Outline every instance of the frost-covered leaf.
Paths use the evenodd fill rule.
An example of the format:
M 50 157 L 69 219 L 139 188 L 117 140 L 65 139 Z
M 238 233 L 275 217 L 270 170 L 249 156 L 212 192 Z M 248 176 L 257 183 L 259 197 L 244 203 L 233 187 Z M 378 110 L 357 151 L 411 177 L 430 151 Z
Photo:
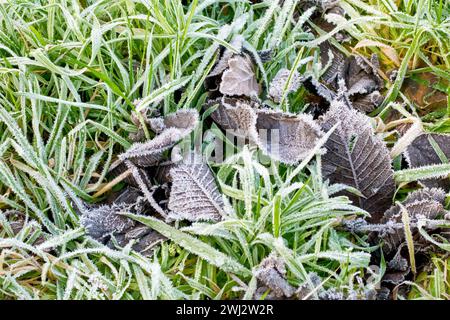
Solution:
M 229 49 L 230 48 L 225 48 L 222 53 L 216 64 L 209 74 L 208 73 L 208 77 L 213 77 L 222 74 L 228 67 L 228 62 L 236 53 Z M 242 50 L 242 47 L 244 40 L 243 36 L 239 35 L 236 35 L 229 44 L 239 51 L 239 54 Z
M 256 117 L 255 104 L 242 99 L 222 97 L 211 101 L 207 104 L 212 105 L 218 104 L 217 109 L 211 114 L 211 118 L 225 130 L 238 130 L 247 135 L 252 136 L 256 136 L 255 126 L 256 128 Z
M 325 179 L 330 179 L 331 183 L 342 183 L 357 188 L 365 197 L 359 197 L 353 194 L 345 193 L 353 202 L 372 214 L 372 221 L 378 221 L 386 209 L 391 205 L 395 187 L 389 152 L 383 141 L 375 135 L 367 116 L 353 109 L 349 109 L 341 101 L 334 102 L 330 109 L 322 118 L 322 127 L 325 132 L 338 122 L 340 124 L 330 137 L 326 144 L 327 151 L 323 158 L 323 173 Z
M 228 60 L 228 69 L 223 72 L 222 79 L 219 90 L 223 95 L 240 96 L 242 95 L 250 97 L 257 96 L 260 94 L 261 89 L 257 81 L 252 60 L 246 55 L 241 56 L 237 55 Z
M 288 164 L 293 164 L 297 163 L 305 157 L 308 153 L 317 143 L 323 134 L 319 125 L 315 123 L 311 115 L 305 114 L 299 114 L 299 115 L 266 109 L 259 109 L 257 112 L 257 118 L 256 127 L 259 134 L 257 143 L 264 153 L 281 162 Z
M 408 163 L 411 168 L 415 168 L 444 163 L 448 163 L 450 158 L 450 135 L 446 134 L 438 134 L 424 133 L 416 138 L 407 148 L 404 154 Z M 439 178 L 419 180 L 422 184 L 428 187 L 440 187 L 446 190 L 450 190 L 450 179 L 447 177 L 439 177 Z
M 110 205 L 102 205 L 92 208 L 85 208 L 82 213 L 80 224 L 84 226 L 89 236 L 107 245 L 113 249 L 116 244 L 122 247 L 126 246 L 130 241 L 134 241 L 132 249 L 146 255 L 152 253 L 151 247 L 156 243 L 163 239 L 161 235 L 147 227 L 123 215 L 123 213 L 130 212 L 136 212 L 139 206 L 122 202 L 117 202 Z
M 407 212 L 409 216 L 409 222 L 411 231 L 415 236 L 417 233 L 417 228 L 415 225 L 419 217 L 423 217 L 429 219 L 434 219 L 438 216 L 445 213 L 444 204 L 446 195 L 443 189 L 435 188 L 424 188 L 410 193 L 403 203 L 403 207 Z M 386 225 L 386 228 L 379 233 L 380 238 L 384 240 L 384 245 L 383 250 L 387 253 L 394 251 L 405 241 L 405 237 L 404 226 L 402 226 L 402 207 L 398 204 L 386 211 L 380 223 Z M 396 225 L 398 226 L 390 228 L 389 226 Z
M 174 166 L 170 171 L 170 175 L 172 179 L 172 185 L 168 205 L 170 212 L 170 217 L 176 220 L 180 220 L 199 221 L 203 220 L 220 221 L 225 214 L 224 209 L 224 203 L 215 181 L 214 177 L 208 165 L 199 156 L 188 159 Z
M 301 82 L 300 74 L 296 71 L 293 72 L 291 79 L 289 77 L 291 72 L 289 69 L 281 68 L 277 73 L 271 82 L 269 86 L 269 95 L 277 104 L 281 101 L 285 92 L 287 93 L 294 92 L 300 88 Z M 289 85 L 287 84 L 290 79 Z
M 265 286 L 271 289 L 271 292 L 278 298 L 285 297 L 289 298 L 294 294 L 295 290 L 287 281 L 286 277 L 286 273 L 285 262 L 279 257 L 272 253 L 262 261 L 255 271 L 255 275 L 260 282 Z
M 325 72 L 322 76 L 322 80 L 327 84 L 331 84 L 336 81 L 337 81 L 337 77 L 340 73 L 343 66 L 345 62 L 345 56 L 337 49 L 327 41 L 319 44 L 320 54 L 320 61 L 323 67 L 328 67 Z
M 253 103 L 248 105 L 245 100 L 237 99 L 224 98 L 217 99 L 209 103 L 211 105 L 218 104 L 218 107 L 211 115 L 214 121 L 220 125 L 223 129 L 233 129 L 235 135 L 244 136 L 260 147 L 263 152 L 271 157 L 275 160 L 288 164 L 294 164 L 303 159 L 316 144 L 323 134 L 319 125 L 313 120 L 312 116 L 305 114 L 295 114 L 273 110 L 266 108 L 260 108 Z
M 114 204 L 112 205 L 102 205 L 95 208 L 85 209 L 81 217 L 80 222 L 86 229 L 88 234 L 93 238 L 102 241 L 107 237 L 114 233 L 123 233 L 135 226 L 135 221 L 132 220 L 120 215 L 119 213 L 130 209 L 130 206 L 125 204 Z
M 119 156 L 120 160 L 123 161 L 127 160 L 138 166 L 146 167 L 155 165 L 164 158 L 164 152 L 170 149 L 178 142 L 190 134 L 196 126 L 198 122 L 198 112 L 192 108 L 187 110 L 180 110 L 175 113 L 168 116 L 162 120 L 158 120 L 160 125 L 164 126 L 161 133 L 154 138 L 144 143 L 135 143 L 124 153 Z
M 345 58 L 345 56 L 328 42 L 324 42 L 319 46 L 321 51 L 321 62 L 323 66 L 328 66 L 328 68 L 322 76 L 323 81 L 330 86 L 330 88 L 337 92 L 340 88 L 339 81 L 343 80 L 345 93 L 351 102 L 353 107 L 359 110 L 367 113 L 372 111 L 381 104 L 384 99 L 380 92 L 384 85 L 383 81 L 379 75 L 379 71 L 380 67 L 377 55 L 373 54 L 370 59 L 369 63 L 361 56 L 355 55 Z

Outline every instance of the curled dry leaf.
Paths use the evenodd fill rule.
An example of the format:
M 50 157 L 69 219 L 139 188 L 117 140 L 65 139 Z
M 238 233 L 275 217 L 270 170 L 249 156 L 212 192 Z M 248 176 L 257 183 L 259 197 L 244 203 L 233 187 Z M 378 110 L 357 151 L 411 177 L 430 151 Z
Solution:
M 173 166 L 170 170 L 170 174 L 172 181 L 172 185 L 168 205 L 170 211 L 169 217 L 175 220 L 201 221 L 203 220 L 216 221 L 220 221 L 225 214 L 222 196 L 218 189 L 213 175 L 209 167 L 200 156 L 193 155 L 180 162 Z
M 218 105 L 217 109 L 211 114 L 211 118 L 225 130 L 235 130 L 240 131 L 237 135 L 245 135 L 251 137 L 255 137 L 256 133 L 255 129 L 256 125 L 256 110 L 258 107 L 255 103 L 241 99 L 228 97 L 222 97 L 217 99 L 213 100 L 208 103 L 209 106 Z
M 220 84 L 219 90 L 222 94 L 232 96 L 245 96 L 250 97 L 259 96 L 261 89 L 257 81 L 252 61 L 248 55 L 244 54 L 234 56 L 228 60 L 228 69 L 225 70 L 222 75 L 222 80 Z
M 417 137 L 407 148 L 404 154 L 408 164 L 412 168 L 444 163 L 450 159 L 450 135 L 446 134 L 438 134 L 424 133 Z M 449 177 L 444 177 L 440 178 L 426 179 L 420 181 L 420 183 L 428 187 L 439 187 L 449 191 L 450 187 L 450 181 Z
M 122 247 L 128 244 L 132 240 L 136 241 L 131 248 L 143 254 L 151 254 L 150 248 L 157 242 L 162 240 L 163 238 L 160 234 L 145 226 L 120 214 L 127 212 L 142 213 L 138 211 L 139 205 L 128 204 L 124 202 L 116 202 L 111 205 L 103 205 L 91 208 L 84 208 L 80 222 L 85 228 L 89 236 L 113 248 L 116 244 Z
M 424 188 L 410 193 L 403 203 L 404 208 L 407 210 L 409 216 L 411 233 L 417 238 L 418 234 L 417 227 L 415 226 L 419 217 L 424 217 L 428 219 L 434 219 L 440 215 L 445 214 L 444 204 L 445 200 L 445 194 L 444 190 L 437 188 Z M 398 204 L 386 211 L 380 223 L 385 225 L 386 227 L 379 232 L 379 237 L 384 240 L 383 251 L 388 254 L 396 250 L 405 240 L 405 236 L 404 229 L 401 218 L 402 217 L 401 208 Z M 420 243 L 417 243 L 416 249 L 418 249 Z
M 321 128 L 313 119 L 311 115 L 305 114 L 299 114 L 299 115 L 266 109 L 259 109 L 257 112 L 257 118 L 256 127 L 258 131 L 258 138 L 257 143 L 263 152 L 276 160 L 289 165 L 295 164 L 302 160 L 317 143 L 323 134 Z
M 321 55 L 321 64 L 324 66 L 329 62 L 331 52 L 333 58 L 330 66 L 323 75 L 322 79 L 325 83 L 329 84 L 332 89 L 336 91 L 340 89 L 339 81 L 342 79 L 345 86 L 345 92 L 351 102 L 353 107 L 359 110 L 367 113 L 372 111 L 381 104 L 384 98 L 379 91 L 384 87 L 384 83 L 379 74 L 380 66 L 377 54 L 372 55 L 368 63 L 362 56 L 354 55 L 347 58 L 329 43 L 325 42 L 320 45 Z
M 238 136 L 243 136 L 249 139 L 251 143 L 255 143 L 265 154 L 280 162 L 291 165 L 297 163 L 303 159 L 311 148 L 313 148 L 323 134 L 319 125 L 316 124 L 311 115 L 305 114 L 295 114 L 273 110 L 266 108 L 260 108 L 255 104 L 250 105 L 239 99 L 225 99 L 223 98 L 209 103 L 212 104 L 219 103 L 218 107 L 211 115 L 214 121 L 220 125 L 224 130 L 233 130 L 232 133 Z
M 217 62 L 214 67 L 208 75 L 208 78 L 220 75 L 228 68 L 228 62 L 236 53 L 231 50 L 227 48 L 222 47 L 222 52 Z M 244 37 L 240 35 L 237 35 L 231 40 L 230 45 L 236 49 L 237 49 L 238 53 L 241 53 L 244 40 Z
M 142 167 L 154 166 L 164 158 L 164 152 L 170 149 L 178 142 L 190 134 L 196 126 L 198 122 L 198 112 L 193 109 L 188 109 L 186 110 L 180 110 L 175 113 L 168 116 L 163 119 L 152 120 L 151 123 L 156 126 L 161 130 L 161 133 L 154 138 L 144 143 L 135 143 L 124 153 L 119 156 L 120 161 L 128 160 L 135 165 Z
M 295 291 L 294 287 L 289 284 L 286 278 L 286 273 L 285 264 L 283 260 L 272 253 L 262 261 L 255 271 L 255 275 L 259 282 L 264 286 L 270 289 L 272 294 L 273 294 L 274 298 L 288 298 L 294 295 Z
M 357 189 L 362 193 L 363 197 L 359 197 L 353 194 L 345 193 L 351 200 L 372 215 L 371 222 L 378 222 L 386 209 L 391 205 L 395 187 L 389 152 L 383 141 L 375 135 L 368 117 L 356 110 L 348 108 L 342 101 L 336 101 L 322 119 L 322 127 L 325 132 L 338 123 L 338 127 L 330 137 L 325 145 L 327 151 L 323 158 L 323 173 L 325 179 L 330 179 L 330 183 L 342 183 Z
M 293 72 L 289 85 L 288 84 L 289 78 L 291 71 L 285 68 L 283 68 L 278 71 L 276 75 L 271 82 L 269 86 L 269 96 L 277 103 L 281 102 L 284 93 L 288 94 L 288 93 L 297 91 L 301 85 L 301 79 L 300 74 L 296 71 Z
M 345 62 L 345 55 L 333 46 L 327 41 L 325 41 L 319 45 L 320 53 L 320 60 L 322 67 L 329 65 L 325 72 L 322 76 L 322 80 L 327 84 L 332 84 L 337 81 L 337 77 L 340 73 L 341 69 Z

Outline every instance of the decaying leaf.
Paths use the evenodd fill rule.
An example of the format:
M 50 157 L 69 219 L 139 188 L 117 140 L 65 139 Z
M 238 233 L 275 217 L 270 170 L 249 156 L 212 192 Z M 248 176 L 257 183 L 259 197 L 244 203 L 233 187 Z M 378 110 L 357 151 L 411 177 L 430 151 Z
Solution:
M 211 118 L 225 130 L 239 130 L 243 135 L 254 136 L 256 135 L 255 129 L 256 125 L 256 110 L 258 107 L 255 103 L 240 99 L 228 97 L 223 97 L 213 100 L 208 103 L 209 106 L 218 105 L 217 109 L 211 114 Z
M 415 225 L 419 217 L 424 217 L 428 219 L 435 219 L 437 216 L 445 214 L 444 204 L 445 200 L 445 194 L 444 190 L 436 188 L 426 188 L 410 193 L 403 203 L 404 208 L 407 210 L 410 222 L 410 229 L 414 236 L 417 236 L 417 229 Z M 379 232 L 379 238 L 383 239 L 384 241 L 383 251 L 387 254 L 397 250 L 400 244 L 404 242 L 405 238 L 404 228 L 401 222 L 401 207 L 397 204 L 386 211 L 380 223 L 386 225 L 386 228 Z
M 351 200 L 372 215 L 371 221 L 378 222 L 386 209 L 391 205 L 395 187 L 389 152 L 383 141 L 375 135 L 368 117 L 356 110 L 348 108 L 345 104 L 339 101 L 332 103 L 330 110 L 322 117 L 322 129 L 327 131 L 337 123 L 340 123 L 325 145 L 327 151 L 323 158 L 323 173 L 325 179 L 330 179 L 330 183 L 342 183 L 358 189 L 365 197 L 359 197 L 353 194 L 347 194 Z
M 273 110 L 266 108 L 260 108 L 255 103 L 249 104 L 243 100 L 237 99 L 221 98 L 208 103 L 211 105 L 218 104 L 218 108 L 211 114 L 212 119 L 226 130 L 234 130 L 232 133 L 238 136 L 242 136 L 248 138 L 251 143 L 255 143 L 265 154 L 280 162 L 291 165 L 296 163 L 303 159 L 308 152 L 317 142 L 323 134 L 319 125 L 315 123 L 311 115 L 307 114 L 295 114 Z
M 257 112 L 257 118 L 256 127 L 258 131 L 258 138 L 257 143 L 263 152 L 274 159 L 286 164 L 295 164 L 302 160 L 317 143 L 323 133 L 319 125 L 313 119 L 311 115 L 305 114 L 293 114 L 267 109 L 259 109 Z
M 161 133 L 154 138 L 144 143 L 135 143 L 124 153 L 119 156 L 119 160 L 123 161 L 127 160 L 140 167 L 145 167 L 154 166 L 164 158 L 164 152 L 170 149 L 178 142 L 190 134 L 196 126 L 198 122 L 198 112 L 193 109 L 188 109 L 184 110 L 180 110 L 175 113 L 168 116 L 163 119 L 153 120 L 153 124 L 156 128 L 156 122 L 161 130 Z
M 322 80 L 327 84 L 329 84 L 330 88 L 336 91 L 340 90 L 339 81 L 342 79 L 345 85 L 344 89 L 346 94 L 351 102 L 353 107 L 359 110 L 367 113 L 372 111 L 381 104 L 384 99 L 380 92 L 384 85 L 383 81 L 379 75 L 379 71 L 380 67 L 377 55 L 373 54 L 368 63 L 362 56 L 354 55 L 345 58 L 343 54 L 327 42 L 320 44 L 321 56 L 321 62 L 323 66 L 327 65 L 330 60 L 330 54 L 333 57 L 331 61 L 330 66 L 322 76 Z
M 249 56 L 244 54 L 243 56 L 238 55 L 234 56 L 228 60 L 228 69 L 225 70 L 222 75 L 222 80 L 220 84 L 219 90 L 222 94 L 232 96 L 246 96 L 250 97 L 259 96 L 261 89 L 257 81 L 252 61 Z
M 362 56 L 350 56 L 345 62 L 341 71 L 340 77 L 345 80 L 347 90 L 347 93 L 355 108 L 361 111 L 370 112 L 384 100 L 379 92 L 384 84 L 378 73 L 380 68 L 377 54 L 373 54 L 370 59 L 370 63 L 367 63 Z
M 332 84 L 337 81 L 337 77 L 340 73 L 343 66 L 345 62 L 345 55 L 333 46 L 327 41 L 325 41 L 319 45 L 320 53 L 320 61 L 323 67 L 329 65 L 325 72 L 322 76 L 322 80 L 327 84 Z
M 222 46 L 223 51 L 216 64 L 209 74 L 208 73 L 208 78 L 220 75 L 228 68 L 228 62 L 236 53 L 231 50 L 228 48 L 223 48 Z M 237 35 L 231 40 L 230 45 L 236 49 L 237 49 L 238 53 L 241 53 L 244 40 L 244 37 L 240 35 Z
M 168 205 L 170 211 L 169 217 L 175 220 L 202 221 L 202 220 L 217 221 L 221 220 L 225 214 L 222 196 L 218 189 L 213 175 L 207 164 L 198 156 L 192 156 L 173 166 L 170 170 L 170 174 L 172 181 L 172 185 Z
M 447 163 L 450 158 L 450 135 L 446 134 L 438 134 L 424 133 L 416 138 L 407 148 L 404 154 L 407 161 L 410 167 L 413 168 L 436 164 Z M 438 178 L 422 180 L 419 182 L 428 187 L 439 187 L 449 191 L 450 187 L 450 181 L 449 177 Z
M 269 96 L 277 103 L 281 102 L 284 93 L 286 90 L 286 94 L 297 91 L 301 85 L 301 79 L 300 75 L 297 71 L 293 72 L 289 85 L 288 84 L 289 78 L 291 71 L 285 68 L 281 68 L 277 73 L 271 82 L 269 86 Z
M 121 215 L 121 213 L 132 212 L 136 212 L 136 208 L 132 205 L 122 202 L 118 202 L 111 205 L 102 205 L 91 208 L 86 208 L 83 210 L 80 222 L 85 228 L 89 236 L 113 248 L 116 244 L 122 247 L 128 244 L 130 240 L 134 240 L 133 249 L 143 254 L 151 254 L 149 248 L 159 241 L 163 239 L 161 235 L 147 227 L 127 217 Z
M 258 267 L 255 271 L 255 275 L 259 282 L 271 290 L 275 298 L 282 298 L 284 297 L 288 298 L 294 295 L 295 291 L 294 287 L 289 284 L 286 278 L 286 273 L 285 264 L 283 260 L 272 253 L 262 261 Z
M 122 212 L 126 212 L 130 210 L 130 206 L 125 204 L 114 204 L 112 205 L 102 205 L 95 208 L 85 210 L 82 215 L 80 222 L 86 229 L 88 234 L 93 238 L 102 241 L 107 237 L 115 233 L 123 233 L 135 226 L 135 222 L 119 214 Z

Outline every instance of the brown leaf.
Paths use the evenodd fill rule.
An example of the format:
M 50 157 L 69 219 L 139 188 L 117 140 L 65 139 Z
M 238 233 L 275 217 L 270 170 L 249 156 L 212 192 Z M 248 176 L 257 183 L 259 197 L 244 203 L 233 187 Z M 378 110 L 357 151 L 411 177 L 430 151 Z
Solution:
M 301 161 L 316 144 L 323 134 L 319 125 L 315 123 L 311 115 L 305 114 L 293 114 L 267 109 L 259 109 L 257 112 L 257 118 L 256 127 L 258 131 L 258 138 L 257 143 L 264 153 L 270 156 L 274 159 L 286 164 L 292 165 Z
M 424 188 L 410 193 L 403 203 L 403 205 L 407 211 L 410 217 L 411 230 L 414 238 L 419 237 L 417 227 L 414 226 L 417 222 L 418 217 L 422 216 L 428 219 L 434 219 L 440 215 L 445 213 L 444 204 L 446 195 L 443 189 L 436 188 Z M 379 237 L 384 240 L 383 251 L 387 254 L 397 251 L 399 247 L 405 240 L 405 236 L 404 229 L 401 223 L 401 207 L 397 204 L 386 211 L 380 223 L 387 226 L 383 231 L 379 232 Z M 399 224 L 399 228 L 390 228 L 388 225 Z M 419 242 L 416 242 L 416 251 L 420 247 Z
M 255 275 L 260 282 L 270 289 L 276 298 L 280 298 L 285 297 L 289 298 L 295 293 L 295 289 L 287 282 L 286 275 L 285 263 L 281 258 L 274 255 L 275 254 L 271 254 L 262 261 L 255 271 Z
M 382 140 L 376 136 L 367 116 L 355 110 L 348 107 L 340 101 L 336 101 L 322 119 L 322 127 L 325 132 L 338 123 L 338 127 L 330 137 L 325 146 L 327 151 L 323 158 L 323 170 L 324 178 L 329 179 L 331 183 L 342 183 L 358 189 L 365 197 L 359 197 L 353 194 L 346 194 L 353 202 L 372 214 L 372 221 L 377 222 L 391 204 L 395 189 L 391 160 L 388 149 Z
M 446 160 L 450 160 L 450 135 L 446 134 L 428 133 L 424 133 L 419 136 L 409 145 L 404 153 L 406 159 L 410 167 L 413 168 L 442 163 Z M 439 187 L 449 191 L 450 187 L 450 180 L 447 176 L 443 178 L 437 178 L 421 180 L 420 183 L 428 187 Z M 439 148 L 436 151 L 433 145 L 435 145 Z M 443 155 L 444 159 L 440 159 Z
M 153 120 L 153 126 L 157 126 L 162 130 L 161 133 L 151 140 L 143 143 L 135 143 L 124 153 L 119 156 L 120 161 L 128 160 L 137 166 L 144 167 L 154 166 L 164 158 L 164 152 L 172 148 L 177 143 L 191 133 L 198 123 L 198 112 L 193 109 L 182 109 L 168 116 L 163 119 Z
M 223 95 L 238 96 L 249 96 L 247 97 L 259 96 L 261 90 L 259 85 L 257 82 L 253 67 L 253 64 L 250 58 L 246 55 L 241 56 L 237 55 L 228 60 L 228 69 L 222 73 L 222 79 L 219 90 Z
M 224 206 L 222 195 L 219 191 L 212 173 L 206 162 L 199 156 L 188 157 L 180 163 L 173 166 L 170 170 L 170 175 L 172 179 L 172 185 L 168 205 L 170 212 L 169 217 L 176 220 L 200 221 L 204 220 L 219 221 L 225 215 Z

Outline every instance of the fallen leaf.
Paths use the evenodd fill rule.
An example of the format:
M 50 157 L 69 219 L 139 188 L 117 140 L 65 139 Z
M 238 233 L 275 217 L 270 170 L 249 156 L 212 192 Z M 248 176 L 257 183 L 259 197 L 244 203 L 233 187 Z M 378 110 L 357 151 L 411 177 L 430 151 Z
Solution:
M 228 69 L 223 72 L 222 79 L 219 89 L 220 92 L 225 95 L 236 96 L 242 96 L 242 95 L 250 97 L 259 96 L 261 90 L 256 78 L 253 68 L 253 64 L 250 58 L 246 55 L 241 56 L 237 55 L 228 60 Z
M 450 134 L 425 133 L 420 135 L 409 145 L 404 153 L 407 162 L 410 168 L 415 168 L 429 165 L 445 163 L 450 160 Z M 432 179 L 420 180 L 420 183 L 428 187 L 439 187 L 449 191 L 450 187 L 450 179 L 446 176 L 441 178 L 436 178 Z
M 203 220 L 216 221 L 220 221 L 225 214 L 222 195 L 219 191 L 212 173 L 209 167 L 200 156 L 187 157 L 187 158 L 170 169 L 170 174 L 172 181 L 172 185 L 168 205 L 170 211 L 169 217 L 176 220 L 201 221 Z
M 375 135 L 368 117 L 356 110 L 350 108 L 340 101 L 336 101 L 322 118 L 322 130 L 327 131 L 338 122 L 338 126 L 325 145 L 327 151 L 323 158 L 323 174 L 325 179 L 329 179 L 331 183 L 342 183 L 355 188 L 361 192 L 364 197 L 359 197 L 353 194 L 345 193 L 354 203 L 372 214 L 371 221 L 378 222 L 386 209 L 391 205 L 395 187 L 389 152 L 383 141 Z

